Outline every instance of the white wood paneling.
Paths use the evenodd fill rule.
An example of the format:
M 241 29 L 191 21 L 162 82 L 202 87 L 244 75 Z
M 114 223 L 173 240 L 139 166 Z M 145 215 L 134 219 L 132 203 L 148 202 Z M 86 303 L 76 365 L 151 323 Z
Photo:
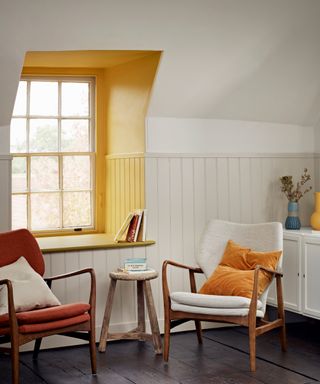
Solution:
M 95 268 L 97 276 L 97 338 L 99 336 L 109 282 L 109 273 L 122 265 L 124 259 L 130 256 L 147 256 L 149 266 L 159 271 L 159 278 L 152 281 L 153 293 L 161 331 L 163 327 L 163 311 L 161 281 L 161 266 L 164 259 L 172 259 L 187 264 L 195 265 L 195 257 L 202 232 L 207 221 L 212 218 L 231 220 L 247 223 L 276 220 L 284 222 L 287 211 L 287 202 L 280 190 L 279 177 L 288 173 L 298 179 L 306 166 L 310 171 L 314 183 L 315 175 L 314 157 L 307 155 L 287 156 L 281 155 L 233 156 L 203 155 L 178 155 L 152 154 L 145 157 L 146 205 L 148 212 L 147 238 L 156 240 L 156 245 L 143 248 L 102 250 L 46 254 L 47 273 L 61 273 L 91 265 Z M 136 297 L 135 286 L 131 283 L 119 282 L 116 289 L 111 321 L 111 331 L 128 330 L 136 325 Z M 63 301 L 85 299 L 84 287 L 86 282 L 81 279 L 56 286 L 58 296 Z M 170 283 L 173 290 L 185 290 L 189 288 L 188 274 L 173 268 L 170 273 Z M 303 224 L 307 225 L 313 209 L 313 196 L 310 192 L 301 200 L 300 215 Z M 117 203 L 117 211 L 126 210 L 133 202 L 125 198 Z M 138 164 L 129 159 L 123 161 L 123 171 L 127 174 L 130 169 Z M 118 189 L 122 191 L 121 183 L 124 183 L 124 189 L 132 188 L 130 177 L 119 182 Z M 204 277 L 199 277 L 197 282 L 200 288 Z M 54 345 L 65 343 L 64 339 Z M 140 168 L 140 177 L 144 177 Z

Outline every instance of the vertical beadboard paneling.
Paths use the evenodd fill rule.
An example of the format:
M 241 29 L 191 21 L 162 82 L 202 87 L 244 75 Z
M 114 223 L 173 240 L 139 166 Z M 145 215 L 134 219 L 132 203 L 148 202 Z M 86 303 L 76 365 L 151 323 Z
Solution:
M 146 178 L 148 181 L 148 187 L 146 190 L 146 206 L 148 210 L 147 215 L 147 238 L 152 239 L 158 239 L 158 224 L 159 220 L 158 201 L 158 159 L 149 158 L 145 166 Z M 161 269 L 162 261 L 169 257 L 166 255 L 160 255 L 160 251 L 158 246 L 153 246 L 145 248 L 149 267 L 153 268 L 158 271 L 161 277 Z M 152 281 L 152 286 L 154 299 L 158 314 L 159 314 L 159 310 L 162 306 L 162 296 L 161 283 L 160 278 Z
M 80 300 L 80 294 L 79 296 L 80 288 L 80 281 L 79 277 L 76 276 L 71 278 L 66 279 L 66 290 L 64 298 L 66 303 L 68 303 L 75 302 Z M 67 271 L 79 270 L 80 269 L 79 258 L 79 252 L 68 252 L 65 262 L 66 270 Z
M 251 203 L 252 209 L 251 208 L 252 216 L 252 223 L 259 223 L 265 221 L 263 214 L 263 208 L 266 197 L 265 196 L 265 192 L 262 188 L 262 182 L 263 178 L 262 169 L 262 158 L 258 158 L 254 159 L 250 159 L 251 177 L 251 199 L 252 199 Z
M 206 217 L 206 222 L 213 217 L 218 217 L 218 207 L 217 184 L 217 162 L 216 158 L 205 158 L 205 166 L 206 172 L 205 170 L 206 186 L 206 211 L 205 209 Z
M 230 209 L 229 196 L 229 176 L 228 158 L 223 157 L 217 159 L 217 182 L 218 204 L 218 215 L 219 219 L 225 220 L 229 220 Z
M 193 158 L 182 158 L 182 204 L 182 217 L 183 239 L 183 258 L 184 264 L 190 265 L 194 264 L 195 243 L 194 238 L 194 229 L 195 225 L 194 220 L 194 175 Z M 188 289 L 189 285 L 188 275 L 184 274 L 183 285 L 184 289 Z
M 195 240 L 195 244 L 199 244 L 199 238 L 204 227 L 206 223 L 206 212 L 207 198 L 206 193 L 207 189 L 206 186 L 205 163 L 205 158 L 195 158 L 193 166 L 194 182 L 194 229 L 195 231 L 194 236 Z M 197 251 L 195 248 L 195 252 Z
M 170 247 L 172 239 L 171 232 L 170 200 L 170 184 L 169 186 L 170 176 L 169 168 L 170 166 L 170 160 L 167 158 L 158 159 L 158 172 L 157 170 L 158 177 L 158 240 L 159 238 L 158 248 L 159 254 L 161 259 L 165 259 L 170 258 Z M 163 316 L 163 310 L 162 305 L 159 311 L 160 315 Z
M 107 229 L 109 233 L 116 233 L 127 215 L 129 211 L 139 208 L 144 208 L 145 204 L 144 166 L 144 158 L 142 154 L 122 154 L 124 155 L 106 156 L 106 166 L 106 180 L 107 188 L 106 205 Z
M 286 174 L 293 175 L 297 181 L 305 167 L 311 172 L 314 190 L 319 189 L 319 174 L 320 159 L 305 155 L 244 156 L 184 155 L 167 156 L 159 154 L 147 156 L 145 160 L 139 156 L 125 158 L 121 163 L 119 158 L 107 159 L 109 177 L 118 177 L 121 182 L 115 184 L 127 192 L 122 196 L 123 202 L 110 207 L 114 223 L 123 206 L 125 210 L 135 208 L 136 202 L 144 200 L 144 193 L 134 183 L 145 173 L 146 190 L 145 194 L 148 216 L 147 237 L 156 240 L 156 244 L 145 248 L 100 250 L 49 254 L 45 255 L 47 275 L 65 272 L 87 266 L 92 266 L 96 269 L 97 283 L 97 338 L 99 338 L 107 293 L 110 281 L 109 272 L 116 270 L 128 256 L 147 256 L 149 266 L 159 271 L 159 278 L 152 281 L 152 287 L 161 330 L 163 325 L 163 307 L 161 283 L 161 268 L 163 260 L 170 258 L 188 264 L 194 265 L 200 237 L 207 220 L 217 218 L 247 223 L 276 220 L 284 222 L 287 212 L 287 201 L 280 190 L 279 177 Z M 134 284 L 119 282 L 116 289 L 110 327 L 112 331 L 127 330 L 135 326 L 136 316 L 136 293 Z M 85 298 L 84 287 L 85 283 L 79 278 L 74 281 L 55 286 L 55 291 L 63 302 Z M 188 275 L 175 268 L 171 274 L 171 287 L 180 291 L 189 289 Z M 313 209 L 313 194 L 309 193 L 301 200 L 300 213 L 303 224 L 306 225 Z M 115 201 L 118 194 L 117 189 L 109 189 L 108 201 Z
M 274 220 L 274 194 L 275 190 L 279 188 L 278 180 L 274 180 L 274 159 L 266 158 L 261 158 L 262 164 L 262 187 L 263 195 L 261 203 L 262 203 L 262 216 L 266 221 L 270 221 Z
M 239 158 L 231 158 L 227 161 L 229 162 L 228 170 L 229 170 L 228 174 L 229 184 L 229 206 L 230 214 L 229 216 L 231 221 L 237 222 L 241 222 L 241 208 L 239 203 L 240 201 L 240 185 Z
M 252 208 L 251 203 L 252 199 L 251 182 L 251 173 L 250 158 L 240 158 L 240 167 L 239 165 L 240 171 L 240 193 L 239 197 L 240 197 L 239 203 L 241 212 L 241 221 L 244 223 L 252 223 Z
M 183 263 L 184 261 L 183 257 L 184 253 L 183 246 L 183 229 L 181 224 L 183 215 L 183 206 L 182 195 L 183 191 L 182 180 L 182 160 L 178 158 L 172 158 L 170 161 L 170 178 L 169 182 L 170 190 L 170 212 L 171 234 L 171 242 L 170 257 L 178 262 Z M 171 290 L 178 290 L 186 272 L 178 268 L 173 273 L 175 278 L 171 280 Z

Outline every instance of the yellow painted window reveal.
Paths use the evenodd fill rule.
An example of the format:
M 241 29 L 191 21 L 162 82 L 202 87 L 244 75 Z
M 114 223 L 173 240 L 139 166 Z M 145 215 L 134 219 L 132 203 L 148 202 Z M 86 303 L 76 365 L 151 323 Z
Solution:
M 90 140 L 90 151 L 85 155 L 90 157 L 90 164 L 93 168 L 90 187 L 91 198 L 92 220 L 91 225 L 83 226 L 81 233 L 75 232 L 71 226 L 69 231 L 44 231 L 43 235 L 99 233 L 115 233 L 128 212 L 136 208 L 144 208 L 144 182 L 145 120 L 152 87 L 160 57 L 160 52 L 126 51 L 72 51 L 68 52 L 28 52 L 26 56 L 22 75 L 28 80 L 35 76 L 39 79 L 55 78 L 65 79 L 71 83 L 82 82 L 91 79 L 95 86 L 90 100 L 91 116 L 94 127 Z M 63 157 L 61 126 L 66 124 L 63 113 L 60 101 L 58 108 L 62 115 L 59 125 L 59 134 L 58 143 Z M 59 166 L 63 168 L 63 160 L 58 160 Z M 22 152 L 16 156 L 20 157 L 26 153 Z M 76 120 L 82 116 L 72 116 Z M 62 177 L 58 175 L 60 186 Z M 30 176 L 26 183 L 30 185 Z M 56 153 L 48 152 L 48 156 Z M 36 153 L 41 157 L 43 153 Z M 67 155 L 75 155 L 71 152 Z M 56 117 L 50 115 L 46 117 Z M 38 230 L 37 235 L 41 234 Z

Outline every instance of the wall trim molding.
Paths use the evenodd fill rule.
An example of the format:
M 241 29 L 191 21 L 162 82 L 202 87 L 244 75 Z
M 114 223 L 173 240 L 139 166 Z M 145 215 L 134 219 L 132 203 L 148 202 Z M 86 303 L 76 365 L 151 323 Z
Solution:
M 320 157 L 320 153 L 316 154 L 317 153 L 145 153 L 145 158 L 313 158 Z
M 105 156 L 106 159 L 109 160 L 113 159 L 130 158 L 143 158 L 145 157 L 145 153 L 141 152 L 136 152 L 138 153 L 128 153 L 110 154 Z
M 147 152 L 146 153 L 140 152 L 135 153 L 128 153 L 112 154 L 104 156 L 108 160 L 116 159 L 137 158 L 310 158 L 320 158 L 320 153 L 280 153 L 274 152 L 276 153 L 173 153 L 153 152 L 155 153 Z M 11 159 L 13 157 L 7 156 L 7 159 Z M 1 156 L 5 156 L 7 155 L 0 155 L 0 160 L 2 159 Z

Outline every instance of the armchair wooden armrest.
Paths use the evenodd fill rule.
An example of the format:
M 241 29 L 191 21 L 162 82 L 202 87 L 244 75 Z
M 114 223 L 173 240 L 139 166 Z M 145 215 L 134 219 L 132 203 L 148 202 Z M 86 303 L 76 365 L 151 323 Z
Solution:
M 195 293 L 196 291 L 196 286 L 195 282 L 194 273 L 203 273 L 202 269 L 198 267 L 190 266 L 186 265 L 170 260 L 166 260 L 163 262 L 162 271 L 162 276 L 163 296 L 165 305 L 168 309 L 170 306 L 170 295 L 167 276 L 167 269 L 168 265 L 188 270 L 189 271 L 189 275 L 191 292 Z
M 276 276 L 278 276 L 283 277 L 283 273 L 269 268 L 265 267 L 261 265 L 257 265 L 255 269 L 260 269 L 273 274 Z
M 90 290 L 89 303 L 91 307 L 90 311 L 94 312 L 96 299 L 96 281 L 95 272 L 93 268 L 86 268 L 84 269 L 78 270 L 54 276 L 43 278 L 51 289 L 52 281 L 76 276 L 84 274 L 89 273 L 91 278 L 91 283 Z
M 165 260 L 163 263 L 162 271 L 164 272 L 164 271 L 167 267 L 167 265 L 171 265 L 177 267 L 190 270 L 196 273 L 203 273 L 202 269 L 198 267 L 189 266 L 184 264 L 179 263 L 171 260 Z
M 278 303 L 282 301 L 282 292 L 281 277 L 282 279 L 283 275 L 281 272 L 265 267 L 261 265 L 257 265 L 255 268 L 254 275 L 253 289 L 252 298 L 250 304 L 250 313 L 252 313 L 252 318 L 256 316 L 257 305 L 258 295 L 258 290 L 259 272 L 260 270 L 265 271 L 274 275 L 275 275 L 277 283 L 277 301 Z

